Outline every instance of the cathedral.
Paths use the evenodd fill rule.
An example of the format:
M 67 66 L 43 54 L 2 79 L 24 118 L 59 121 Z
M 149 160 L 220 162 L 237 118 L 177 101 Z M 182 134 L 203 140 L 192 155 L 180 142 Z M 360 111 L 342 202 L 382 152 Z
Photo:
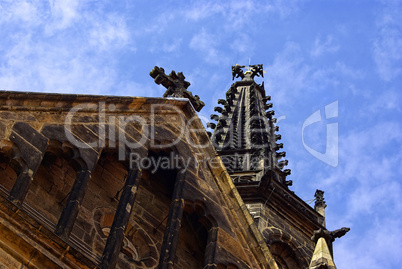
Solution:
M 264 74 L 262 65 L 232 66 L 232 86 L 227 90 L 225 99 L 219 99 L 207 127 L 208 132 L 197 115 L 204 105 L 200 98 L 187 90 L 190 84 L 180 72 L 167 75 L 163 68 L 156 67 L 149 73 L 152 78 L 167 89 L 163 98 L 15 92 L 1 91 L 0 97 L 0 268 L 185 268 L 239 268 L 303 269 L 336 268 L 333 256 L 333 241 L 347 233 L 349 228 L 330 231 L 326 229 L 324 191 L 316 190 L 314 207 L 310 206 L 289 189 L 292 183 L 287 177 L 290 173 L 281 144 L 272 103 L 263 84 L 259 84 L 253 79 Z

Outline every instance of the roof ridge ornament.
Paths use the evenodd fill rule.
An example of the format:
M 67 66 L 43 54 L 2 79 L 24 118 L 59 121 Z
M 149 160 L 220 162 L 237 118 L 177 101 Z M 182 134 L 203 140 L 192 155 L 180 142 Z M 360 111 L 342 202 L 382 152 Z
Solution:
M 199 112 L 205 105 L 203 101 L 202 102 L 197 94 L 193 96 L 192 92 L 188 91 L 187 89 L 191 84 L 187 81 L 185 81 L 185 77 L 182 72 L 176 73 L 173 69 L 169 75 L 166 75 L 164 69 L 161 67 L 155 66 L 150 73 L 150 75 L 154 80 L 157 85 L 161 84 L 167 89 L 163 96 L 164 98 L 169 97 L 188 98 L 191 103 L 196 111 Z
M 246 66 L 237 64 L 234 66 L 232 66 L 232 80 L 234 80 L 236 78 L 241 77 L 243 80 L 246 74 L 250 74 L 250 76 L 253 80 L 255 76 L 259 76 L 264 77 L 263 64 L 251 65 Z M 242 68 L 246 68 L 247 70 L 245 73 Z

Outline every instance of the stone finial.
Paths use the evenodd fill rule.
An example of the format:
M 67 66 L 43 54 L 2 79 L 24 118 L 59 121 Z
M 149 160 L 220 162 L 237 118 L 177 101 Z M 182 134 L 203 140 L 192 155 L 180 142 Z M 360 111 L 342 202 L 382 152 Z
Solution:
M 258 64 L 256 65 L 243 66 L 239 65 L 232 66 L 232 80 L 239 77 L 244 78 L 246 73 L 250 74 L 249 75 L 252 79 L 256 76 L 260 76 L 260 74 L 263 78 L 263 65 L 261 64 Z M 248 70 L 244 73 L 242 69 L 243 68 L 247 68 Z
M 182 72 L 177 72 L 173 71 L 168 75 L 166 75 L 164 69 L 160 67 L 155 66 L 150 73 L 150 75 L 154 80 L 157 85 L 161 84 L 167 89 L 163 96 L 164 97 L 169 97 L 188 98 L 191 103 L 198 113 L 205 105 L 200 99 L 198 95 L 193 96 L 193 94 L 189 91 L 186 90 L 190 85 L 189 81 L 185 81 L 185 77 Z

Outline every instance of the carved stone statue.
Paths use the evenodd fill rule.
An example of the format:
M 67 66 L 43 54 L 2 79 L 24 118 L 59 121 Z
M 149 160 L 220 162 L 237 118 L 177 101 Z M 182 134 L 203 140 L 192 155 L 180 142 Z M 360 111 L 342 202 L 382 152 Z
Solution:
M 252 78 L 254 78 L 254 76 L 260 76 L 260 74 L 263 78 L 264 77 L 263 74 L 263 65 L 261 64 L 257 64 L 259 65 L 250 65 L 250 70 L 252 73 Z
M 244 74 L 242 68 L 246 67 L 245 66 L 235 65 L 236 66 L 232 66 L 232 80 L 234 80 L 236 78 L 241 77 L 242 79 L 244 78 Z
M 160 67 L 155 66 L 150 73 L 150 75 L 154 80 L 157 85 L 161 84 L 167 89 L 163 96 L 164 97 L 188 98 L 191 103 L 198 113 L 205 105 L 200 99 L 198 95 L 193 96 L 191 92 L 186 90 L 190 85 L 189 81 L 185 81 L 185 77 L 182 72 L 177 72 L 173 71 L 168 75 L 166 75 L 164 69 Z

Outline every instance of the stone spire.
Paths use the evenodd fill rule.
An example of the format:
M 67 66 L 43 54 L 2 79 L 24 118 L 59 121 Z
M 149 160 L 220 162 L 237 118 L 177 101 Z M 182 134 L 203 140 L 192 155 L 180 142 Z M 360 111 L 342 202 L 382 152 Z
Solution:
M 309 269 L 336 269 L 333 259 L 326 241 L 323 237 L 320 237 L 317 241 L 315 248 L 309 267 Z
M 232 67 L 232 79 L 241 78 L 241 80 L 232 84 L 230 88 L 226 93 L 226 99 L 219 99 L 218 104 L 222 105 L 214 108 L 214 110 L 219 113 L 211 115 L 211 119 L 217 123 L 210 122 L 207 126 L 214 129 L 211 139 L 234 182 L 244 182 L 261 181 L 262 177 L 269 172 L 273 172 L 276 179 L 286 185 L 291 185 L 291 181 L 286 181 L 286 175 L 291 174 L 289 169 L 282 170 L 287 164 L 288 160 L 281 160 L 287 153 L 278 151 L 284 145 L 276 142 L 281 139 L 281 135 L 277 134 L 278 129 L 272 108 L 272 103 L 267 103 L 271 98 L 265 94 L 264 83 L 259 84 L 254 81 L 255 76 L 263 76 L 263 67 L 261 63 L 260 65 L 251 65 L 247 67 L 247 71 L 243 73 L 244 66 L 237 65 Z

